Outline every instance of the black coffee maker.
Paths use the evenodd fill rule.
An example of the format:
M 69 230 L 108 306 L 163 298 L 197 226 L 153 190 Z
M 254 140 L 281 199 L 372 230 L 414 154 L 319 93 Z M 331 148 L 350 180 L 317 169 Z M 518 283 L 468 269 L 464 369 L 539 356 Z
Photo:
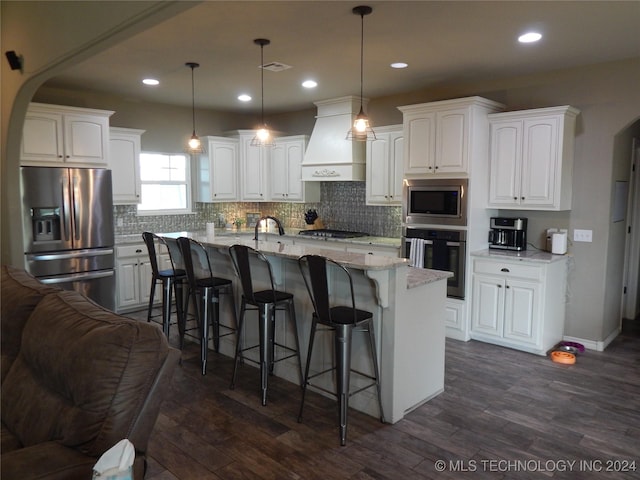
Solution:
M 526 240 L 527 222 L 527 218 L 495 217 L 491 217 L 490 222 L 490 228 L 488 240 L 490 249 L 498 249 L 520 251 L 526 250 L 527 238 Z

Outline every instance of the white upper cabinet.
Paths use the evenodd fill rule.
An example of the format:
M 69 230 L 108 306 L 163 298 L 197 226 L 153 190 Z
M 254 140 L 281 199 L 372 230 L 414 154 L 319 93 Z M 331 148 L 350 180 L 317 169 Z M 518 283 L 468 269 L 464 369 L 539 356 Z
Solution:
M 136 204 L 140 202 L 140 165 L 139 160 L 141 149 L 141 136 L 144 130 L 124 128 L 110 127 L 109 154 L 109 161 L 108 166 L 112 171 L 113 195 L 113 204 Z
M 237 139 L 209 136 L 202 139 L 206 146 L 206 153 L 200 156 L 196 173 L 196 198 L 201 202 L 237 201 L 239 197 L 238 192 L 238 168 L 239 158 L 238 149 L 239 143 Z
M 470 158 L 474 153 L 474 135 L 482 134 L 476 125 L 479 122 L 486 122 L 486 114 L 501 110 L 504 105 L 479 97 L 465 98 L 398 107 L 403 112 L 404 160 L 404 173 L 409 176 L 414 174 L 451 175 L 469 175 Z
M 109 118 L 114 112 L 108 111 L 32 103 L 27 110 L 23 131 L 20 160 L 22 165 L 93 167 L 106 167 L 108 163 L 109 133 Z
M 271 149 L 270 155 L 271 159 L 269 177 L 270 175 L 270 197 L 272 201 L 307 202 L 316 202 L 320 200 L 320 182 L 302 182 L 302 163 L 307 141 L 307 136 L 298 136 L 280 137 L 276 139 L 276 144 Z
M 505 209 L 555 210 L 571 210 L 573 155 L 576 117 L 580 111 L 572 107 L 564 106 L 523 111 L 499 113 L 489 115 L 490 129 L 490 185 L 489 206 Z
M 402 201 L 403 161 L 404 140 L 403 136 L 402 125 L 387 126 L 375 128 L 376 140 L 368 141 L 366 156 L 366 205 L 401 205 Z
M 239 143 L 240 175 L 240 201 L 269 201 L 269 189 L 268 162 L 270 161 L 271 147 L 253 146 L 250 145 L 251 141 L 255 135 L 255 130 L 241 130 L 233 132 L 233 136 L 238 139 Z

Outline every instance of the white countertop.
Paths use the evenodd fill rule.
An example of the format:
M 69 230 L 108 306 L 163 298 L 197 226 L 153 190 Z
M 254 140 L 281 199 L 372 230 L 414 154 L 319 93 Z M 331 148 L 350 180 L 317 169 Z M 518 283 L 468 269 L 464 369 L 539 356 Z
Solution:
M 537 263 L 551 263 L 564 260 L 568 258 L 568 255 L 558 255 L 548 252 L 540 250 L 527 250 L 518 252 L 514 251 L 494 249 L 485 249 L 487 250 L 476 251 L 471 253 L 471 256 L 476 257 L 482 257 L 496 259 L 500 259 L 512 261 L 519 261 Z

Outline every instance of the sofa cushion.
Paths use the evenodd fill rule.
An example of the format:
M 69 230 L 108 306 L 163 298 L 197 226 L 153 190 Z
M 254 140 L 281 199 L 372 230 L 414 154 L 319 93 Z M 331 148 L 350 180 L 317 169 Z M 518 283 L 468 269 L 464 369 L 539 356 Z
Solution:
M 59 288 L 45 285 L 23 270 L 3 264 L 1 272 L 0 324 L 1 326 L 0 339 L 1 361 L 0 382 L 3 382 L 8 371 L 19 351 L 23 327 L 26 321 L 38 303 L 46 294 L 61 291 Z
M 97 459 L 82 454 L 74 449 L 67 448 L 55 442 L 47 442 L 42 444 L 2 454 L 2 478 L 7 480 L 87 480 L 91 478 L 92 469 Z
M 113 313 L 91 302 L 77 292 L 65 291 L 48 295 L 40 301 L 24 326 L 20 352 L 4 380 L 1 404 L 2 421 L 25 447 L 53 440 L 96 458 L 120 440 L 128 437 L 137 421 L 137 417 L 156 376 L 168 354 L 169 346 L 162 332 L 153 325 L 134 321 Z

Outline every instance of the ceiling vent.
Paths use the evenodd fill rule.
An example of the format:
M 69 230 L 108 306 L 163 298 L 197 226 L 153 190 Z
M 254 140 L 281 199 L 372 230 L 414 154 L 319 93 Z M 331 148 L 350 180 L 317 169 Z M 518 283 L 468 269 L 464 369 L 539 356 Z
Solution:
M 279 72 L 292 68 L 290 65 L 288 65 L 278 62 L 270 62 L 268 63 L 258 67 L 272 72 Z

